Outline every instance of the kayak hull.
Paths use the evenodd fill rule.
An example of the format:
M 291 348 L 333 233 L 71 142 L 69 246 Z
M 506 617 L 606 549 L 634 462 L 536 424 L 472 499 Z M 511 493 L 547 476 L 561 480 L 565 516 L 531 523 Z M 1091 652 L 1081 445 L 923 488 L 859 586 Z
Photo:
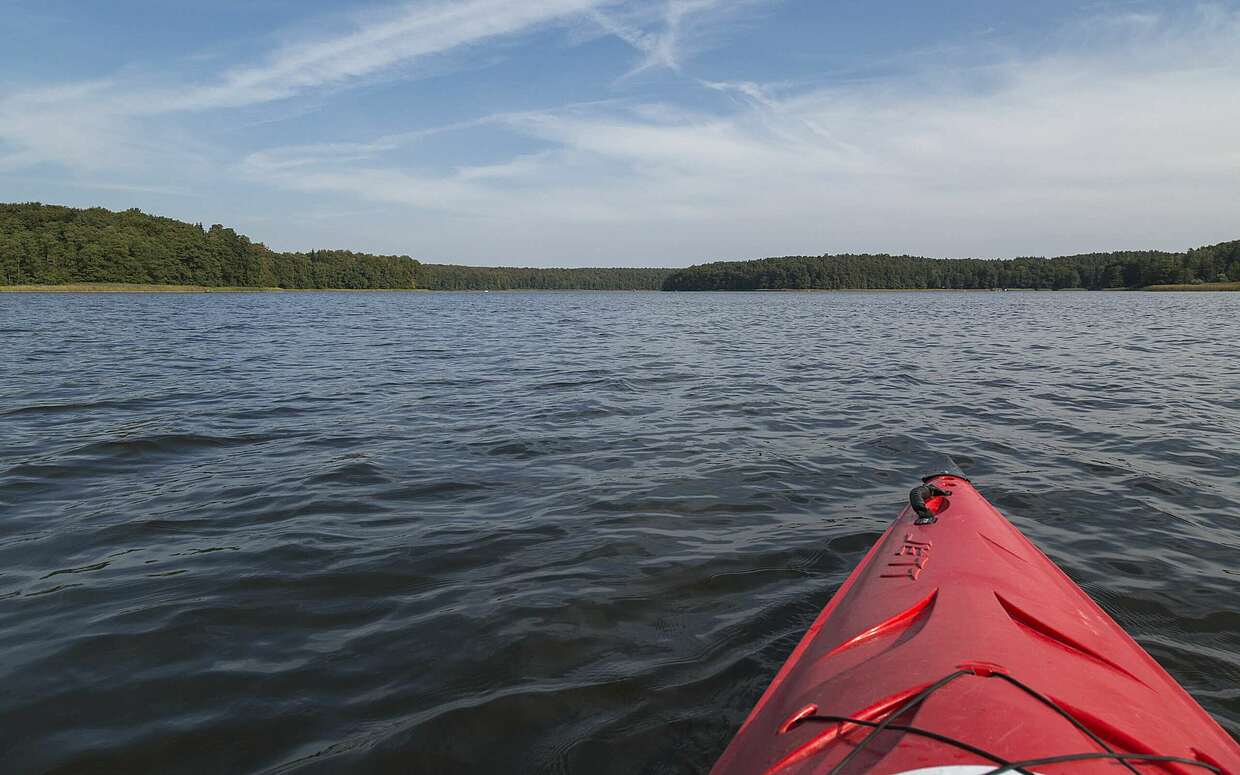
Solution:
M 1187 763 L 1129 761 L 1135 771 L 1198 774 L 1215 770 L 1240 775 L 1240 747 L 1117 623 L 960 476 L 942 475 L 929 481 L 948 495 L 929 500 L 934 522 L 906 509 L 881 537 L 816 619 L 741 727 L 713 770 L 716 775 L 795 773 L 907 773 L 928 767 L 983 766 L 1083 753 L 1181 757 Z M 1112 758 L 1036 765 L 1039 773 L 1131 771 Z

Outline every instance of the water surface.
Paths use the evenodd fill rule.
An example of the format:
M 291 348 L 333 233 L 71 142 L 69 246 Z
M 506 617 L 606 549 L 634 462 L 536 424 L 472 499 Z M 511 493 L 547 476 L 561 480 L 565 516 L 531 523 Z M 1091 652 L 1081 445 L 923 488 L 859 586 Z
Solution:
M 1234 734 L 1240 731 L 1240 295 L 1083 293 L 489 294 L 7 295 L 0 299 L 0 756 L 12 772 L 700 772 L 708 768 L 819 609 L 895 513 L 920 469 L 935 452 L 952 454 L 992 499 L 1180 680 Z

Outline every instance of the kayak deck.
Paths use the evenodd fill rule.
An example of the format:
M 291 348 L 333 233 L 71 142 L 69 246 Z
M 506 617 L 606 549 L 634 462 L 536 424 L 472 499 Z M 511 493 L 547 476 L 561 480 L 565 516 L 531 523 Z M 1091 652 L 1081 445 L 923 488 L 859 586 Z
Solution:
M 1240 747 L 1132 638 L 962 477 L 942 474 L 928 482 L 947 495 L 929 498 L 921 516 L 907 508 L 877 542 L 817 618 L 752 711 L 712 772 L 718 773 L 903 773 L 930 767 L 985 765 L 978 773 L 1014 763 L 1031 762 L 1005 771 L 1195 773 L 1240 772 Z M 1147 757 L 1177 757 L 1183 761 L 1154 761 Z M 1094 757 L 1056 761 L 1069 754 Z M 1133 755 L 1120 762 L 1113 754 Z

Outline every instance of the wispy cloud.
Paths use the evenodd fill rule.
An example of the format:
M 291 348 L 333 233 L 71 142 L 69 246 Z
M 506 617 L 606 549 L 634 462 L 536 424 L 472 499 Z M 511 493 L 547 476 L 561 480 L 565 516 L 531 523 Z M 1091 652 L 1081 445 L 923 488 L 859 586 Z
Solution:
M 456 0 L 412 5 L 341 35 L 290 44 L 273 53 L 262 63 L 228 72 L 219 83 L 194 89 L 156 109 L 165 110 L 192 110 L 239 106 L 286 98 L 308 90 L 337 84 L 379 72 L 403 63 L 522 32 L 584 12 L 600 4 L 603 0 Z
M 676 70 L 680 68 L 684 38 L 685 26 L 694 16 L 716 8 L 720 5 L 720 0 L 668 0 L 664 17 L 664 29 L 655 39 L 647 52 L 647 58 L 641 67 L 663 66 Z
M 812 87 L 706 78 L 693 58 L 743 8 L 761 6 L 760 0 L 439 0 L 403 4 L 381 15 L 355 19 L 345 32 L 293 41 L 240 66 L 173 87 L 153 74 L 126 74 L 80 84 L 20 89 L 0 97 L 0 173 L 56 164 L 85 180 L 135 190 L 176 187 L 163 170 L 181 169 L 190 181 L 243 181 L 253 190 L 308 193 L 302 200 L 331 211 L 367 212 L 372 202 L 393 216 L 366 231 L 385 238 L 368 246 L 444 259 L 495 260 L 497 244 L 540 262 L 575 263 L 606 251 L 597 261 L 685 262 L 704 258 L 844 250 L 891 250 L 960 255 L 1188 244 L 1233 237 L 1240 190 L 1240 12 L 1206 4 L 1192 12 L 1094 15 L 1080 20 L 1033 54 L 993 51 L 974 69 L 946 68 L 924 59 L 889 77 L 841 80 Z M 548 109 L 496 113 L 409 132 L 397 124 L 368 136 L 355 133 L 277 147 L 224 149 L 210 145 L 196 124 L 250 105 L 298 106 L 297 99 L 412 71 L 431 57 L 462 52 L 555 25 L 619 38 L 636 52 L 636 62 L 618 61 L 613 77 L 646 72 L 646 78 L 599 83 L 603 100 Z M 641 87 L 659 75 L 679 90 L 701 88 L 689 102 L 642 100 Z M 466 162 L 438 155 L 455 142 Z M 336 244 L 358 244 L 359 235 L 341 234 Z
M 167 137 L 154 123 L 162 117 L 260 105 L 355 84 L 390 74 L 411 77 L 407 65 L 448 53 L 467 51 L 497 39 L 529 33 L 556 24 L 569 25 L 589 18 L 644 53 L 637 70 L 660 66 L 679 68 L 688 27 L 711 10 L 734 12 L 738 4 L 713 0 L 562 0 L 422 0 L 353 18 L 344 32 L 292 40 L 248 64 L 171 85 L 154 73 L 134 72 L 89 82 L 28 87 L 0 97 L 0 171 L 50 162 L 71 170 L 168 168 L 168 155 L 193 150 L 194 141 L 181 132 Z
M 163 196 L 182 197 L 193 196 L 193 192 L 183 188 L 168 186 L 120 183 L 106 180 L 94 180 L 86 178 L 73 180 L 70 185 L 74 188 L 79 189 L 103 191 L 111 191 L 127 193 L 156 194 Z M 8 180 L 19 180 L 37 183 L 46 182 L 44 179 L 32 176 L 10 176 Z
M 578 16 L 608 0 L 441 0 L 403 4 L 384 14 L 355 21 L 347 32 L 288 43 L 249 65 L 231 69 L 213 78 L 169 86 L 153 75 L 109 78 L 85 83 L 26 88 L 0 97 L 0 140 L 12 149 L 0 158 L 0 164 L 12 168 L 50 161 L 78 171 L 161 163 L 167 149 L 180 143 L 156 143 L 150 120 L 161 115 L 251 106 L 286 99 L 322 89 L 337 87 L 429 57 L 476 46 L 497 38 L 521 34 Z
M 565 250 L 579 249 L 589 228 L 601 235 L 622 224 L 632 233 L 659 234 L 671 245 L 695 244 L 702 252 L 683 258 L 874 249 L 986 254 L 1003 244 L 1010 255 L 1039 250 L 1190 244 L 1232 228 L 1240 190 L 1240 149 L 1233 129 L 1240 124 L 1240 14 L 1210 11 L 1187 22 L 1159 17 L 1157 24 L 1127 24 L 1129 34 L 1114 36 L 1114 26 L 1091 20 L 1082 27 L 1111 28 L 1092 44 L 990 63 L 982 86 L 953 72 L 924 71 L 907 78 L 796 92 L 745 82 L 703 84 L 713 91 L 742 96 L 730 109 L 698 113 L 656 104 L 591 106 L 491 117 L 486 120 L 521 137 L 547 144 L 549 150 L 530 160 L 515 159 L 500 177 L 460 170 L 439 176 L 384 165 L 381 161 L 272 168 L 251 157 L 247 172 L 277 185 L 407 205 L 473 222 L 536 225 L 564 236 Z M 462 232 L 454 236 L 467 254 L 484 255 L 485 247 Z M 643 245 L 643 237 L 628 235 L 628 244 Z
M 626 74 L 627 78 L 659 67 L 679 73 L 684 63 L 702 44 L 702 38 L 708 36 L 713 26 L 733 17 L 752 6 L 761 4 L 761 0 L 659 0 L 654 4 L 623 5 L 616 8 L 595 8 L 588 12 L 589 17 L 606 33 L 624 41 L 639 53 L 639 62 Z

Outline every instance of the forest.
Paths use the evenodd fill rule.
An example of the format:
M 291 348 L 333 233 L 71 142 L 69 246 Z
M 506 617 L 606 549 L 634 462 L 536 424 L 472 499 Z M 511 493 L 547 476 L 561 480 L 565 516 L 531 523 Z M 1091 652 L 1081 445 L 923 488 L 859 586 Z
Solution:
M 118 283 L 245 287 L 374 289 L 489 290 L 659 290 L 672 269 L 613 268 L 508 268 L 425 264 L 405 256 L 381 256 L 338 250 L 319 250 L 302 253 L 280 253 L 218 224 L 210 227 L 149 215 L 135 209 L 117 213 L 101 208 L 84 209 L 30 203 L 0 205 L 0 285 L 32 285 L 78 283 Z
M 282 288 L 413 289 L 418 262 L 406 256 L 383 256 L 335 250 L 300 253 L 278 253 L 222 225 L 204 226 L 146 214 L 136 209 L 116 213 L 102 208 L 80 209 L 34 203 L 0 205 L 0 285 L 86 283 L 120 283 Z
M 650 268 L 522 268 L 421 264 L 416 275 L 419 288 L 436 290 L 661 290 L 666 279 L 674 270 Z
M 1178 253 L 1143 251 L 1096 253 L 1051 258 L 1031 257 L 1012 259 L 936 259 L 912 256 L 879 254 L 798 256 L 700 264 L 670 274 L 662 288 L 671 291 L 822 289 L 1089 289 L 1136 288 L 1164 284 L 1190 285 L 1240 280 L 1240 240 Z
M 1183 252 L 1136 251 L 1009 259 L 943 259 L 881 254 L 799 256 L 705 263 L 678 270 L 653 268 L 539 268 L 483 267 L 422 263 L 407 256 L 376 255 L 340 250 L 277 252 L 222 225 L 204 226 L 146 214 L 136 209 L 119 212 L 28 203 L 0 205 L 0 285 L 34 285 L 76 283 L 118 283 L 291 288 L 474 290 L 661 290 L 678 291 L 818 289 L 998 289 L 1137 288 L 1165 284 L 1187 285 L 1240 281 L 1240 240 Z

